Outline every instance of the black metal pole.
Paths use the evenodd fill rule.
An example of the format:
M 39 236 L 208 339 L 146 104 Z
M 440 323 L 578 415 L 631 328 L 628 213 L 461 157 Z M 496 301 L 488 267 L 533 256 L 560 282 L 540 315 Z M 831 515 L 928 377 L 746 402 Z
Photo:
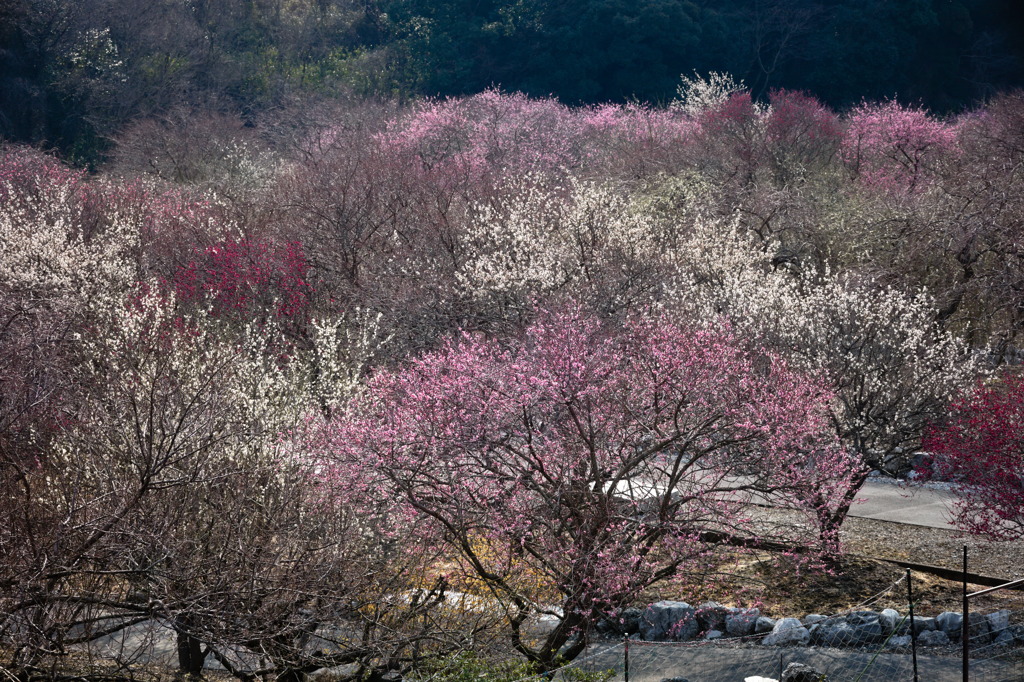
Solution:
M 624 682 L 629 682 L 629 634 L 624 635 Z
M 962 682 L 969 682 L 969 605 L 967 583 L 968 553 L 968 547 L 964 544 L 963 551 L 963 607 L 962 630 Z
M 913 668 L 913 678 L 914 682 L 918 682 L 918 668 L 916 644 L 916 636 L 914 616 L 914 605 L 912 587 L 911 571 L 908 568 L 906 572 L 908 597 L 911 644 Z

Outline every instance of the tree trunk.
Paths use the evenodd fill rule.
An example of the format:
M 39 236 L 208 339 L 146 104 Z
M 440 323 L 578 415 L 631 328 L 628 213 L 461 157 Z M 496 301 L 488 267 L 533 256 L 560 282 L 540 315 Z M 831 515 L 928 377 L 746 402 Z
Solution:
M 851 479 L 850 487 L 845 491 L 837 507 L 833 510 L 828 509 L 825 499 L 819 507 L 819 536 L 827 559 L 839 557 L 839 540 L 841 527 L 848 515 L 850 509 L 871 470 L 865 467 Z
M 190 620 L 186 617 L 179 617 L 174 624 L 176 633 L 179 670 L 179 676 L 190 678 L 197 678 L 201 676 L 206 655 L 203 651 L 201 641 L 196 638 L 189 632 Z

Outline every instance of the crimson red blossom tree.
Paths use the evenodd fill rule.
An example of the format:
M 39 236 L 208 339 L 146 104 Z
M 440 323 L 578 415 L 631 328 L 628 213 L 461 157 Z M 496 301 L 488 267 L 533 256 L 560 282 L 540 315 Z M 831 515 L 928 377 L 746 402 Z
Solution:
M 953 510 L 956 524 L 965 531 L 998 540 L 1021 539 L 1024 535 L 1024 376 L 1010 375 L 1000 381 L 979 385 L 975 391 L 954 403 L 947 423 L 932 427 L 924 439 L 924 448 L 938 456 L 938 466 L 941 472 L 954 478 L 958 494 Z
M 682 327 L 660 317 L 605 325 L 573 306 L 564 312 L 542 312 L 520 337 L 505 343 L 468 334 L 398 369 L 377 373 L 346 414 L 328 425 L 318 448 L 332 465 L 324 468 L 343 482 L 365 479 L 369 494 L 402 498 L 425 536 L 424 547 L 443 543 L 451 552 L 442 569 L 451 585 L 487 596 L 504 616 L 513 646 L 542 671 L 583 651 L 592 622 L 630 601 L 655 581 L 700 567 L 716 540 L 743 541 L 752 547 L 770 538 L 815 543 L 814 523 L 786 527 L 763 520 L 749 502 L 776 502 L 813 514 L 817 511 L 801 501 L 826 484 L 840 487 L 850 474 L 847 460 L 826 436 L 826 404 L 832 397 L 820 383 L 790 371 L 776 355 L 744 352 L 729 332 Z M 558 625 L 544 639 L 531 639 L 528 620 L 539 613 L 557 616 Z
M 171 285 L 182 302 L 209 304 L 212 316 L 263 322 L 271 320 L 291 321 L 291 326 L 301 327 L 308 312 L 312 290 L 308 281 L 308 263 L 301 244 L 296 242 L 278 244 L 245 238 L 221 240 L 202 251 L 176 272 Z

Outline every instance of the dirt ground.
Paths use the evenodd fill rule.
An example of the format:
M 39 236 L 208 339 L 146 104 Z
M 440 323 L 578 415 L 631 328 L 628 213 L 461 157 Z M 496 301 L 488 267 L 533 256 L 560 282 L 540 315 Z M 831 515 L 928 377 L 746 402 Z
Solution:
M 655 586 L 643 599 L 648 602 L 663 599 L 678 599 L 693 604 L 713 600 L 731 606 L 758 606 L 764 615 L 774 617 L 830 614 L 857 608 L 892 608 L 906 614 L 908 601 L 905 569 L 877 558 L 889 558 L 958 570 L 962 568 L 963 546 L 968 545 L 968 568 L 970 572 L 1008 581 L 1024 577 L 1024 542 L 995 542 L 965 537 L 955 531 L 850 517 L 844 526 L 842 538 L 845 553 L 838 565 L 825 570 L 795 566 L 791 561 L 769 554 L 739 556 L 728 552 L 720 553 L 714 567 L 703 574 Z M 939 578 L 923 572 L 912 571 L 911 578 L 916 614 L 933 617 L 944 611 L 962 611 L 963 582 Z M 971 611 L 989 612 L 1004 608 L 1017 612 L 1014 621 L 1024 620 L 1024 590 L 1004 590 L 972 600 Z M 968 591 L 980 590 L 987 586 L 968 585 Z

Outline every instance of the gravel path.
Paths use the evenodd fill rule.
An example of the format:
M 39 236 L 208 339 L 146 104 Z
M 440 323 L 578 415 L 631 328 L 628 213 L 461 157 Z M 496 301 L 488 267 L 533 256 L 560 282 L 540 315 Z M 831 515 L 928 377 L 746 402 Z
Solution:
M 963 535 L 958 531 L 850 517 L 843 526 L 842 539 L 845 546 L 854 553 L 896 559 L 958 570 L 962 569 L 963 546 L 968 545 L 968 571 L 975 573 L 1012 580 L 1024 577 L 1024 541 L 995 542 Z

